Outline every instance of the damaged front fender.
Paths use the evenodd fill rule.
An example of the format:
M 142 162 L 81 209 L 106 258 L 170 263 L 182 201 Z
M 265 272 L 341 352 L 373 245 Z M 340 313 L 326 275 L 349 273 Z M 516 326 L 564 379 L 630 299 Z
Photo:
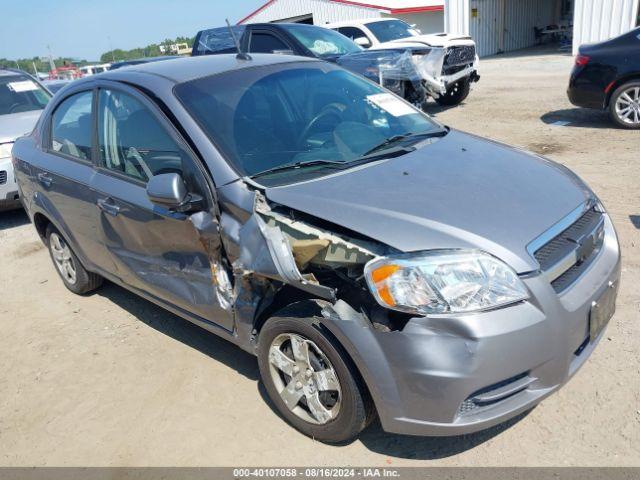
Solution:
M 268 226 L 259 215 L 254 214 L 240 230 L 240 257 L 234 264 L 234 269 L 242 275 L 249 273 L 270 278 L 296 287 L 324 299 L 335 301 L 335 290 L 318 284 L 313 277 L 303 276 L 298 269 L 288 240 L 279 228 Z

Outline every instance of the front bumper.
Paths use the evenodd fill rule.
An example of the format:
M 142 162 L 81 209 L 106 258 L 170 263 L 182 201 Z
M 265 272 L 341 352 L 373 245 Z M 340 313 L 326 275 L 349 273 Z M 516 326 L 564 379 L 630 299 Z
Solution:
M 438 316 L 411 319 L 401 331 L 382 332 L 350 322 L 337 322 L 340 340 L 349 344 L 348 349 L 366 381 L 375 403 L 384 429 L 396 433 L 422 435 L 454 435 L 475 432 L 503 422 L 529 409 L 563 385 L 579 368 L 591 354 L 601 337 L 590 340 L 588 319 L 592 303 L 600 298 L 611 283 L 618 285 L 620 274 L 620 252 L 615 232 L 609 218 L 605 217 L 606 230 L 604 245 L 598 256 L 577 281 L 561 294 L 556 293 L 542 274 L 534 274 L 523 279 L 531 294 L 530 300 L 508 307 L 486 312 L 454 316 Z M 487 400 L 478 407 L 470 402 L 470 398 Z
M 0 159 L 0 209 L 16 208 L 20 207 L 20 202 L 18 192 L 18 187 L 15 178 L 12 162 L 10 157 Z

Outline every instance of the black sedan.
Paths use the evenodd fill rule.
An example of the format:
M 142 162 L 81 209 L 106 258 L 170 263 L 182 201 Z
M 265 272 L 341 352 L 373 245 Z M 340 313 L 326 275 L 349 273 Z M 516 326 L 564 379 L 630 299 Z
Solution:
M 570 101 L 577 106 L 604 110 L 608 110 L 613 121 L 621 127 L 631 129 L 640 129 L 640 27 L 618 37 L 600 43 L 584 45 L 580 47 L 571 76 L 568 94 Z

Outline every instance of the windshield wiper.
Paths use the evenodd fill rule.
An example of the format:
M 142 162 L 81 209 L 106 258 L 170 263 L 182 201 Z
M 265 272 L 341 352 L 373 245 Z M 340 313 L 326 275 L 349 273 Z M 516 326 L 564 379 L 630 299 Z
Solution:
M 332 168 L 338 168 L 338 165 L 343 165 L 348 162 L 342 161 L 329 160 L 321 159 L 316 159 L 307 161 L 295 162 L 277 166 L 257 173 L 249 176 L 251 178 L 255 178 L 269 174 L 282 171 L 299 169 L 318 165 L 327 167 Z
M 428 138 L 447 135 L 448 131 L 446 130 L 439 130 L 434 132 L 426 132 L 418 133 L 408 132 L 403 134 L 395 135 L 386 139 L 385 141 L 367 151 L 362 157 L 367 157 L 368 155 L 388 149 L 401 142 L 408 139 L 417 139 Z

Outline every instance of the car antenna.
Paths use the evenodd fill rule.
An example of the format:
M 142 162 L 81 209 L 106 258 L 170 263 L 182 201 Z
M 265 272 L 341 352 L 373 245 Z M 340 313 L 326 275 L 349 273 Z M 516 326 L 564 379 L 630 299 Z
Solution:
M 225 19 L 231 36 L 238 52 L 236 56 L 237 59 L 242 60 L 252 60 L 252 57 L 248 54 L 242 51 L 240 45 L 240 44 L 234 33 L 229 21 L 228 19 L 229 18 Z

